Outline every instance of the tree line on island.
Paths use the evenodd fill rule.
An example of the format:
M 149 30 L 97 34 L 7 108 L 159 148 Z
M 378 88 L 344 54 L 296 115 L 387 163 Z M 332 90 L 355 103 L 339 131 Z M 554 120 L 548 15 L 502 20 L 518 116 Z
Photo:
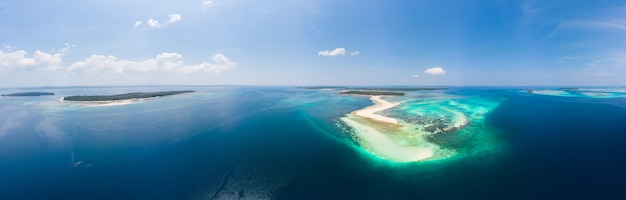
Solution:
M 191 90 L 185 90 L 183 91 L 171 91 L 149 92 L 138 92 L 122 94 L 110 95 L 94 95 L 72 96 L 64 97 L 63 100 L 70 101 L 108 101 L 123 100 L 134 99 L 147 98 L 167 96 L 185 93 L 196 92 Z
M 15 97 L 26 96 L 38 96 L 51 95 L 55 95 L 54 93 L 48 92 L 21 92 L 21 93 L 3 94 L 1 96 Z
M 385 96 L 403 96 L 406 94 L 402 92 L 384 91 L 377 91 L 359 90 L 352 90 L 348 91 L 340 92 L 340 94 L 349 95 L 366 95 Z
M 437 86 L 429 87 L 353 87 L 333 86 L 310 86 L 306 87 L 298 87 L 296 88 L 311 89 L 319 89 L 340 90 L 353 90 L 358 91 L 356 90 L 369 91 L 426 91 L 443 90 L 447 90 L 450 88 L 446 87 L 441 87 Z
M 428 91 L 447 90 L 450 88 L 446 87 L 353 87 L 331 86 L 312 86 L 308 87 L 299 87 L 297 88 L 310 89 L 316 89 L 339 90 L 346 90 L 339 93 L 345 95 L 364 95 L 397 96 L 403 96 L 406 94 L 403 92 L 422 91 Z

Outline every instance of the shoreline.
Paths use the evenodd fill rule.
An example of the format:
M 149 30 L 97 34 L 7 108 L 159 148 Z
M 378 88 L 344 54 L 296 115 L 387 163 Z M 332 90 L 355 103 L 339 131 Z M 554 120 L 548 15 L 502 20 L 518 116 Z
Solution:
M 148 98 L 144 98 L 130 99 L 120 100 L 100 101 L 79 101 L 65 100 L 63 96 L 62 98 L 59 99 L 60 102 L 67 103 L 72 103 L 85 105 L 92 106 L 106 106 L 125 105 L 130 104 L 139 101 L 154 99 L 156 97 Z

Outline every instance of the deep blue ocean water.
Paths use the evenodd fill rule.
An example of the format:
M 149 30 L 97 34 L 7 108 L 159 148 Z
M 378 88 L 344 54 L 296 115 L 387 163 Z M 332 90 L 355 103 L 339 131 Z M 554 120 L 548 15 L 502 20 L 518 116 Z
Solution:
M 470 121 L 471 129 L 452 132 L 430 138 L 441 145 L 456 148 L 465 155 L 441 160 L 410 163 L 395 163 L 367 154 L 352 138 L 339 119 L 348 113 L 372 104 L 368 97 L 342 96 L 332 90 L 312 90 L 289 87 L 246 87 L 240 86 L 178 87 L 80 87 L 0 89 L 2 94 L 25 91 L 55 91 L 55 96 L 0 98 L 0 199 L 626 199 L 626 98 L 619 96 L 548 95 L 527 93 L 521 88 L 484 88 L 460 87 L 437 93 L 414 92 L 409 99 L 450 94 L 463 99 L 486 98 L 499 103 L 485 115 L 483 121 Z M 190 89 L 198 92 L 112 106 L 94 106 L 58 101 L 63 95 L 114 94 L 127 92 L 175 90 Z M 495 150 L 471 152 L 479 144 L 472 141 L 478 135 L 487 135 L 497 143 Z

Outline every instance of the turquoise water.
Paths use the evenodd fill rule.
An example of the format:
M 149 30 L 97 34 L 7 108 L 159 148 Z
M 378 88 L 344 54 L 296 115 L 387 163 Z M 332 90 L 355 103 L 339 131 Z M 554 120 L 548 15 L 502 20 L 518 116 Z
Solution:
M 311 90 L 288 87 L 176 87 L 81 87 L 1 89 L 0 93 L 27 91 L 54 91 L 56 96 L 0 98 L 0 187 L 1 199 L 306 199 L 441 199 L 476 198 L 482 199 L 577 198 L 615 198 L 626 197 L 622 189 L 626 184 L 626 158 L 622 155 L 626 150 L 626 102 L 617 89 L 596 88 L 571 95 L 526 93 L 524 88 L 482 88 L 460 87 L 444 91 L 410 92 L 405 97 L 382 97 L 388 101 L 402 104 L 379 114 L 399 119 L 404 132 L 390 136 L 396 144 L 420 146 L 426 144 L 438 147 L 432 158 L 413 162 L 398 162 L 382 157 L 359 141 L 352 127 L 340 120 L 354 111 L 372 105 L 368 97 L 339 95 L 335 90 Z M 160 91 L 165 90 L 195 90 L 195 93 L 109 106 L 70 103 L 58 101 L 61 97 L 70 95 L 111 94 L 140 91 Z M 583 92 L 608 93 L 616 95 L 590 95 Z
M 626 97 L 626 88 L 611 87 L 603 88 L 590 87 L 588 88 L 579 88 L 575 90 L 567 90 L 549 89 L 545 89 L 533 90 L 533 94 L 545 95 L 566 97 L 601 98 L 615 98 L 619 97 L 623 98 Z

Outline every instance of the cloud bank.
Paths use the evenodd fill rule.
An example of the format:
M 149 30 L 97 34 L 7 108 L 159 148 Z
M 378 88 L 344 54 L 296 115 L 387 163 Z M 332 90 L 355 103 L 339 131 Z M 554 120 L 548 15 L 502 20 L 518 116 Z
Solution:
M 5 46 L 5 50 L 0 50 L 0 70 L 39 70 L 43 69 L 46 70 L 50 70 L 62 68 L 62 57 L 68 54 L 71 47 L 74 47 L 66 42 L 65 47 L 57 50 L 53 50 L 49 53 L 38 50 L 31 56 L 24 50 L 15 50 L 15 47 L 9 46 Z
M 424 71 L 424 73 L 434 75 L 441 75 L 446 74 L 446 72 L 443 68 L 439 67 L 432 67 L 434 68 L 430 68 Z
M 97 73 L 101 74 L 105 73 L 116 74 L 151 74 L 174 73 L 188 74 L 189 73 L 219 73 L 223 71 L 233 70 L 237 64 L 222 54 L 216 54 L 210 57 L 210 62 L 205 62 L 190 65 L 185 63 L 182 55 L 178 53 L 166 52 L 157 55 L 153 58 L 137 61 L 121 59 L 112 55 L 92 55 L 80 61 L 74 62 L 68 66 L 63 66 L 63 59 L 69 52 L 71 45 L 66 44 L 66 47 L 49 53 L 38 50 L 32 56 L 23 50 L 14 50 L 14 47 L 7 46 L 4 50 L 0 50 L 0 71 L 19 70 L 64 70 L 73 74 L 88 73 Z
M 85 59 L 86 60 L 76 62 L 70 65 L 66 70 L 73 73 L 89 73 L 93 72 L 100 73 L 132 74 L 137 73 L 169 73 L 173 72 L 180 73 L 196 73 L 200 72 L 205 73 L 218 73 L 225 70 L 232 70 L 237 65 L 222 54 L 217 54 L 211 57 L 212 63 L 205 62 L 195 65 L 185 65 L 182 55 L 177 53 L 163 52 L 154 58 L 145 60 L 137 61 L 119 59 L 115 56 L 93 55 Z

